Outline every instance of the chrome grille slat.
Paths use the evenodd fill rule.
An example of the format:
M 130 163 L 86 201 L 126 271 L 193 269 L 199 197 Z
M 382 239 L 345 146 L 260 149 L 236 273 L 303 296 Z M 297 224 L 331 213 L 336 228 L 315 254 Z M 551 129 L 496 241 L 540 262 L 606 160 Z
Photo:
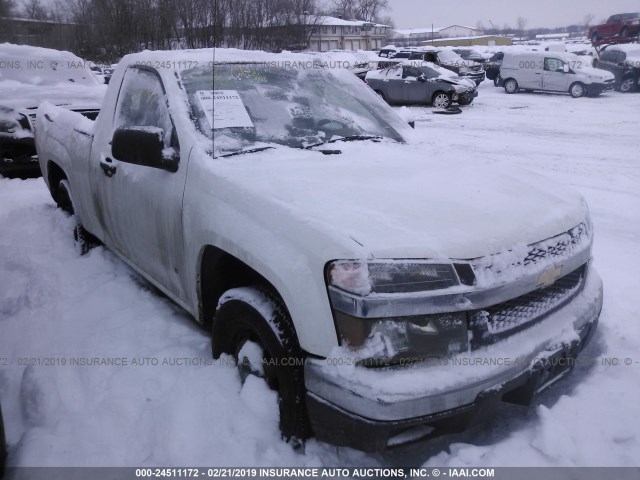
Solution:
M 475 312 L 470 315 L 470 330 L 477 336 L 472 343 L 475 348 L 495 342 L 499 339 L 513 334 L 532 325 L 567 303 L 579 292 L 584 281 L 587 266 L 585 265 L 559 279 L 551 285 L 520 296 L 511 300 Z

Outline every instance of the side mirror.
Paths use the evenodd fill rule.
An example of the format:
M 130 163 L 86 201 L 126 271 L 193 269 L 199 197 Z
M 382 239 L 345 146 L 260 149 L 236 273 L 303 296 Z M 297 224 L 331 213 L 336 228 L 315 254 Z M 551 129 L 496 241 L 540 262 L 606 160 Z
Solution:
M 565 64 L 563 64 L 562 72 L 563 71 L 565 73 L 569 73 L 570 71 L 569 66 Z
M 172 154 L 165 152 L 162 128 L 154 127 L 126 127 L 124 128 L 118 128 L 114 133 L 111 146 L 113 158 L 123 162 L 165 170 L 171 172 L 178 171 L 179 157 L 177 153 Z

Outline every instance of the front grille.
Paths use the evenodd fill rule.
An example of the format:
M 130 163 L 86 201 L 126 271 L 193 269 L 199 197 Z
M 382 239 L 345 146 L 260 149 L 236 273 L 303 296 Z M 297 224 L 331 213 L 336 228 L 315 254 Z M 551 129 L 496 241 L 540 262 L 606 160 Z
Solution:
M 578 294 L 584 282 L 587 265 L 586 264 L 559 279 L 550 286 L 538 289 L 516 298 L 472 313 L 469 318 L 469 330 L 473 332 L 472 349 L 493 343 L 500 339 L 518 332 L 533 325 L 567 303 Z
M 568 231 L 542 241 L 527 245 L 517 246 L 510 250 L 480 258 L 468 260 L 473 270 L 475 277 L 475 285 L 482 287 L 490 286 L 504 282 L 504 279 L 516 278 L 542 272 L 546 267 L 563 262 L 590 249 L 591 241 L 591 236 L 587 223 L 583 222 Z
M 539 243 L 531 245 L 528 253 L 522 263 L 528 265 L 549 257 L 557 257 L 562 256 L 574 249 L 581 241 L 587 233 L 586 224 L 582 223 L 565 233 Z

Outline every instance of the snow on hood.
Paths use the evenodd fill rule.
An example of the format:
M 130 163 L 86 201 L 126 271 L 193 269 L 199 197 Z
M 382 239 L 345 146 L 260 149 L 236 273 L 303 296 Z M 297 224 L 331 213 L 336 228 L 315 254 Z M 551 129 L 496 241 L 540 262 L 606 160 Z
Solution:
M 330 146 L 343 151 L 341 155 L 325 156 L 318 152 L 297 150 L 284 147 L 227 159 L 211 160 L 210 166 L 233 190 L 251 203 L 272 204 L 269 210 L 283 227 L 282 231 L 298 231 L 306 225 L 319 225 L 319 232 L 341 239 L 355 248 L 356 242 L 362 245 L 366 256 L 381 258 L 474 258 L 533 243 L 566 231 L 585 220 L 588 208 L 580 195 L 547 179 L 506 164 L 479 167 L 472 159 L 455 159 L 430 156 L 428 146 L 404 145 L 391 142 L 339 142 Z M 275 219 L 260 219 L 268 222 Z
M 100 108 L 107 89 L 107 85 L 97 85 L 93 87 L 70 84 L 62 84 L 50 86 L 43 86 L 27 85 L 13 81 L 0 82 L 0 105 L 18 110 L 23 109 L 35 109 L 44 101 L 71 109 L 76 108 Z

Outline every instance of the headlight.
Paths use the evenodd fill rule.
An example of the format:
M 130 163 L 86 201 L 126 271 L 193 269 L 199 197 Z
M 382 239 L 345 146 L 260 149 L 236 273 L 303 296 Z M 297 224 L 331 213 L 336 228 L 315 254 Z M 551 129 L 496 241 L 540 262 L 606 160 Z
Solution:
M 392 364 L 410 364 L 429 358 L 441 357 L 467 351 L 469 343 L 468 336 L 467 315 L 463 312 L 417 316 L 374 319 L 358 318 L 336 311 L 335 316 L 336 324 L 342 343 L 354 353 L 359 364 L 367 366 L 380 366 Z
M 330 263 L 328 271 L 328 284 L 349 292 L 364 296 L 373 293 L 407 293 L 443 289 L 459 285 L 459 281 L 452 264 L 434 263 L 428 263 L 421 261 L 379 261 L 373 262 L 341 260 Z

